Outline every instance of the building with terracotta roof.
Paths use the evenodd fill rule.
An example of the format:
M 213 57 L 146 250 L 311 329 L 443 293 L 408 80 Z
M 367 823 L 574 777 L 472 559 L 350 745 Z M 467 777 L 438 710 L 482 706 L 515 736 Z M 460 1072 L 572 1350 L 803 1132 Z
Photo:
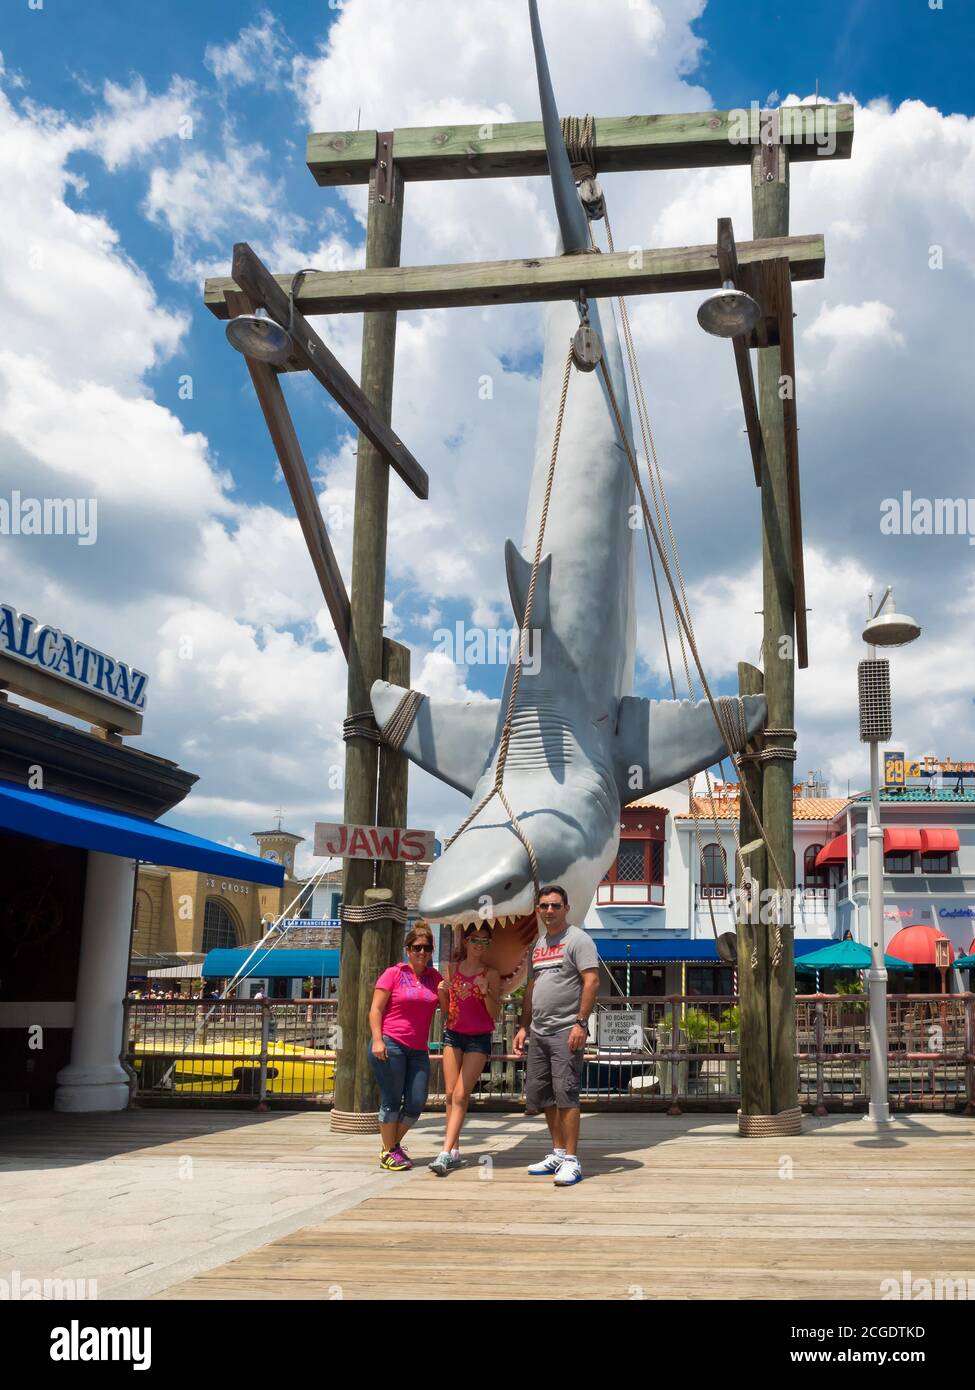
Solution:
M 670 788 L 630 803 L 622 812 L 620 849 L 597 894 L 585 924 L 616 981 L 629 992 L 640 994 L 734 994 L 735 969 L 720 959 L 715 938 L 734 929 L 735 834 L 739 816 L 739 784 L 711 781 L 711 796 L 697 794 L 690 804 L 686 785 Z M 816 858 L 830 836 L 833 819 L 846 806 L 847 799 L 824 797 L 819 783 L 794 785 L 794 858 L 796 954 L 817 949 L 837 933 L 839 921 L 827 874 L 816 867 Z
M 684 785 L 630 803 L 622 813 L 619 853 L 599 888 L 585 924 L 616 981 L 630 993 L 734 993 L 734 970 L 719 959 L 715 938 L 734 929 L 735 836 L 739 820 L 739 784 L 712 781 L 711 795 L 702 795 L 699 780 L 692 805 Z M 953 958 L 975 950 L 975 765 L 927 760 L 910 765 L 904 783 L 881 791 L 881 814 L 885 844 L 884 906 L 886 950 L 896 937 L 916 971 L 888 982 L 891 990 L 922 991 L 939 988 L 936 940 L 947 938 Z M 848 934 L 869 944 L 867 843 L 868 791 L 837 798 L 822 795 L 826 787 L 812 781 L 794 785 L 793 907 L 796 957 Z M 966 981 L 954 971 L 953 988 L 964 988 Z M 903 928 L 924 927 L 904 935 Z

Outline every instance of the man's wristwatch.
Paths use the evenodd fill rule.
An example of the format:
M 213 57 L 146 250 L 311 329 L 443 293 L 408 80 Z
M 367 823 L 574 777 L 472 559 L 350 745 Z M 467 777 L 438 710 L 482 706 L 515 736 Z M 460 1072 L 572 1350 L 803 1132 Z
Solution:
M 575 1025 L 582 1027 L 588 1031 L 588 1019 L 577 1017 L 575 1021 Z

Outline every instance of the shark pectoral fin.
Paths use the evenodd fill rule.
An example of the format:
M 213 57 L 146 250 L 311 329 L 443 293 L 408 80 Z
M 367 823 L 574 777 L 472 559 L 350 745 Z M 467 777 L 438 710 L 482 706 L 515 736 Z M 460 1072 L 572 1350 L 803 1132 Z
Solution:
M 690 777 L 715 763 L 727 754 L 725 742 L 707 701 L 652 701 L 636 697 L 624 697 L 620 702 L 614 752 L 614 763 L 618 787 L 624 803 Z M 761 730 L 767 720 L 767 704 L 764 695 L 744 696 L 744 710 L 747 738 L 752 738 Z M 732 728 L 738 723 L 732 710 Z M 735 751 L 744 745 L 736 742 Z
M 493 751 L 500 707 L 500 700 L 460 703 L 436 702 L 423 695 L 412 724 L 401 746 L 402 750 L 411 761 L 454 788 L 470 796 Z M 375 681 L 371 689 L 371 701 L 377 724 L 383 730 L 407 692 L 404 688 L 382 681 Z
M 524 615 L 531 575 L 532 565 L 521 553 L 512 540 L 508 539 L 505 544 L 505 563 L 510 597 L 516 622 L 520 629 L 524 624 Z M 551 553 L 541 559 L 533 601 L 531 622 L 533 627 L 543 626 L 548 617 L 551 568 Z

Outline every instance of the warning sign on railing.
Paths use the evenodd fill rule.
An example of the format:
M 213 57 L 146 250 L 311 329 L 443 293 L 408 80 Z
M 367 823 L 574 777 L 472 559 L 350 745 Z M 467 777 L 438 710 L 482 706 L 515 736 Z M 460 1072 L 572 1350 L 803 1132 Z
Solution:
M 642 1050 L 643 1038 L 640 1013 L 633 1010 L 614 1010 L 601 1012 L 598 1017 L 598 1045 L 600 1049 L 617 1050 L 632 1052 Z

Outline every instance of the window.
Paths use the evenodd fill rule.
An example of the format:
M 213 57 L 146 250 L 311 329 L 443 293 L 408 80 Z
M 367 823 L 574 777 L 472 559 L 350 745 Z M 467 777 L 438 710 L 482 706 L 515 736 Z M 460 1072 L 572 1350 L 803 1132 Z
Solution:
M 825 895 L 828 885 L 828 870 L 824 868 L 816 868 L 816 860 L 818 855 L 824 847 L 822 844 L 812 844 L 805 850 L 803 864 L 803 888 Z
M 923 873 L 951 873 L 950 852 L 946 851 L 939 852 L 924 852 L 921 857 L 921 865 Z
M 624 834 L 620 841 L 617 856 L 597 890 L 597 905 L 618 905 L 639 903 L 660 906 L 664 904 L 664 842 L 662 838 L 652 838 L 647 834 L 626 833 L 627 828 L 624 821 Z M 624 816 L 632 813 L 624 809 Z
M 910 874 L 914 872 L 914 853 L 909 851 L 896 851 L 884 855 L 884 871 L 888 874 Z
M 725 852 L 722 846 L 712 842 L 704 847 L 701 858 L 701 894 L 702 898 L 715 897 L 725 897 L 727 892 L 727 865 Z
M 686 973 L 687 995 L 707 996 L 734 995 L 734 968 L 730 966 L 688 966 Z
M 203 934 L 201 950 L 205 953 L 213 949 L 238 947 L 238 937 L 234 919 L 228 907 L 221 901 L 214 899 L 208 899 L 205 905 Z

